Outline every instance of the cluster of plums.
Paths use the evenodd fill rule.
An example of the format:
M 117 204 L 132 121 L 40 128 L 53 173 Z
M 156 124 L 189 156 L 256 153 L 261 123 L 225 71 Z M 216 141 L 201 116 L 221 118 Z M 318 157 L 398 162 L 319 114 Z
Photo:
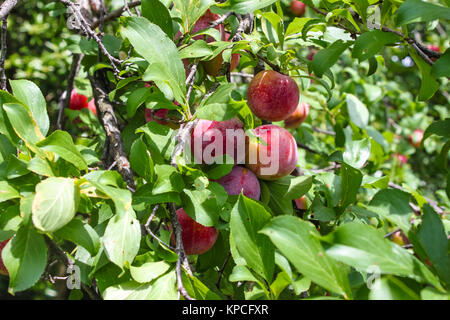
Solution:
M 240 130 L 244 131 L 244 124 L 237 118 L 224 121 L 199 120 L 192 131 L 191 140 L 191 151 L 197 163 L 210 164 L 203 159 L 204 152 L 213 142 L 222 144 L 222 155 L 213 150 L 212 154 L 215 158 L 227 154 L 233 158 L 236 165 L 232 168 L 231 172 L 216 181 L 221 184 L 229 195 L 238 195 L 242 192 L 246 196 L 256 200 L 260 199 L 260 185 L 258 179 L 269 180 L 279 179 L 292 173 L 298 163 L 297 145 L 295 139 L 285 128 L 296 128 L 307 118 L 310 106 L 306 103 L 299 103 L 299 89 L 295 81 L 290 77 L 272 70 L 266 70 L 257 74 L 249 85 L 247 95 L 248 105 L 254 115 L 261 119 L 269 122 L 284 121 L 284 128 L 273 124 L 265 124 L 253 129 L 254 138 L 245 136 L 244 140 L 239 141 L 236 137 L 228 134 L 229 130 L 233 132 Z M 213 227 L 205 227 L 194 220 L 181 208 L 176 211 L 182 230 L 182 238 L 185 251 L 188 255 L 201 254 L 209 250 L 214 244 L 218 235 L 218 230 Z M 223 62 L 223 58 L 220 54 L 213 59 L 201 62 L 203 68 L 208 75 L 217 76 Z M 208 10 L 196 23 L 192 29 L 192 33 L 208 28 L 211 22 L 216 20 L 220 17 Z M 164 120 L 168 113 L 168 109 L 161 109 L 153 112 L 147 108 L 146 113 L 146 122 L 155 120 L 161 124 L 168 125 Z M 278 154 L 276 170 L 267 175 L 263 169 L 274 164 L 259 158 L 261 154 L 269 155 Z M 220 33 L 224 41 L 229 41 L 229 34 L 224 31 L 223 24 L 215 27 Z M 239 61 L 239 54 L 233 54 L 231 60 L 231 71 L 237 66 Z M 304 208 L 305 204 L 303 198 L 298 200 L 297 206 Z M 188 73 L 189 62 L 186 58 L 183 62 Z M 249 161 L 249 154 L 256 155 L 255 161 Z M 215 41 L 211 37 L 207 36 L 206 42 Z M 194 40 L 202 39 L 202 36 L 194 36 Z M 176 34 L 175 39 L 179 38 L 182 34 Z M 278 137 L 275 142 L 274 136 Z M 227 149 L 229 145 L 233 146 Z

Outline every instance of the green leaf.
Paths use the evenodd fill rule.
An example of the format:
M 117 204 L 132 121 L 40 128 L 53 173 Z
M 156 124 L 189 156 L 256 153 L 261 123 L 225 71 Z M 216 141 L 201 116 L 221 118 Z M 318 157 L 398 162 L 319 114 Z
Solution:
M 52 168 L 47 159 L 43 159 L 39 157 L 34 157 L 28 162 L 27 169 L 39 175 L 46 176 L 48 177 L 55 176 L 55 174 Z
M 225 10 L 235 12 L 239 14 L 244 14 L 251 13 L 255 11 L 269 6 L 275 2 L 277 1 L 275 0 L 262 0 L 258 1 L 250 0 L 229 0 L 224 3 L 220 4 L 217 4 L 218 7 Z
M 136 130 L 136 133 L 144 133 L 146 136 L 148 144 L 152 157 L 153 162 L 156 164 L 160 164 L 165 163 L 165 160 L 169 160 L 172 156 L 175 145 L 175 139 L 173 139 L 174 131 L 168 127 L 157 123 L 155 121 L 151 121 Z
M 34 225 L 39 229 L 45 232 L 52 232 L 61 228 L 72 220 L 76 213 L 79 200 L 79 189 L 75 184 L 73 179 L 57 177 L 51 177 L 39 183 L 36 187 L 36 194 L 33 201 L 32 208 L 32 216 Z
M 112 218 L 109 221 L 104 234 L 102 238 L 102 242 L 109 260 L 121 268 L 132 263 L 139 250 L 141 235 L 141 227 L 132 210 L 127 210 L 121 214 L 117 214 Z
M 397 19 L 396 21 L 398 26 L 415 22 L 424 22 L 431 21 L 439 19 L 446 20 L 450 20 L 450 8 L 438 5 L 420 0 L 406 0 L 400 7 L 397 12 Z
M 230 230 L 236 244 L 237 251 L 245 260 L 247 265 L 271 284 L 274 271 L 274 248 L 270 240 L 263 235 L 258 233 L 270 219 L 271 215 L 267 212 L 263 206 L 256 201 L 248 198 L 241 194 L 238 199 L 231 213 L 230 224 Z
M 450 77 L 450 49 L 447 49 L 445 53 L 436 61 L 432 67 L 431 73 L 432 75 L 433 76 L 437 78 L 442 77 Z
M 166 33 L 169 38 L 173 38 L 173 28 L 172 21 L 169 10 L 166 7 L 161 1 L 157 0 L 144 0 L 141 2 L 142 16 L 151 22 L 157 25 Z
M 233 109 L 232 104 L 229 103 L 231 93 L 236 85 L 229 83 L 231 84 L 223 84 L 218 87 L 217 90 L 200 105 L 197 111 L 197 117 L 200 119 L 204 119 L 218 121 L 222 121 L 229 120 L 235 117 L 238 111 L 238 110 Z
M 424 249 L 432 264 L 437 271 L 440 278 L 448 285 L 450 285 L 450 258 L 448 254 L 448 240 L 443 223 L 441 219 L 428 204 L 424 204 L 423 211 L 422 223 L 417 231 L 417 235 L 421 245 Z
M 23 102 L 29 109 L 33 118 L 34 118 L 42 134 L 45 136 L 47 135 L 49 128 L 49 119 L 47 111 L 46 103 L 45 99 L 40 90 L 38 86 L 32 82 L 27 80 L 10 80 L 10 84 L 13 91 L 14 96 Z
M 367 209 L 390 221 L 401 228 L 407 235 L 411 227 L 410 220 L 414 215 L 413 209 L 409 206 L 410 195 L 407 193 L 400 190 L 392 189 L 388 189 L 384 190 L 380 190 L 372 199 Z
M 136 113 L 137 109 L 144 103 L 151 94 L 151 92 L 149 88 L 139 88 L 135 90 L 128 96 L 128 98 L 126 104 L 126 108 L 128 117 L 133 118 Z
M 368 159 L 369 159 L 371 147 L 370 140 L 366 138 L 366 139 L 354 141 L 351 141 L 346 144 L 345 152 L 343 154 L 343 160 L 348 164 L 353 167 L 358 169 L 362 168 Z
M 327 236 L 328 240 L 331 245 L 326 249 L 326 253 L 335 259 L 351 266 L 361 272 L 367 272 L 375 265 L 381 274 L 390 274 L 400 276 L 408 277 L 423 283 L 429 283 L 441 289 L 439 282 L 433 274 L 420 261 L 407 251 L 394 243 L 383 237 L 383 234 L 372 227 L 361 223 L 352 222 L 343 225 L 339 227 L 332 233 Z
M 450 138 L 450 118 L 440 121 L 436 121 L 431 124 L 424 132 L 423 141 L 427 140 L 426 139 L 434 134 L 445 138 Z
M 420 300 L 419 296 L 411 289 L 404 284 L 400 279 L 390 276 L 386 277 L 382 277 L 381 279 L 377 279 L 372 286 L 369 296 L 369 300 Z
M 130 271 L 132 278 L 139 283 L 143 283 L 150 282 L 155 279 L 159 277 L 165 273 L 169 270 L 171 266 L 167 262 L 163 261 L 156 262 L 148 262 L 138 267 L 131 266 Z
M 20 198 L 20 195 L 18 191 L 8 184 L 8 182 L 4 181 L 0 181 L 0 203 L 8 200 L 16 198 Z
M 290 216 L 280 216 L 272 219 L 260 232 L 268 236 L 275 245 L 281 252 L 294 266 L 297 270 L 312 281 L 326 289 L 341 295 L 347 298 L 351 298 L 351 294 L 348 281 L 345 273 L 338 267 L 336 263 L 326 255 L 322 246 L 317 237 L 319 234 L 313 225 L 298 218 Z
M 409 52 L 421 72 L 421 86 L 419 94 L 419 101 L 425 101 L 431 99 L 439 88 L 439 83 L 432 74 L 432 67 L 421 58 L 414 49 L 410 49 Z
M 312 63 L 312 68 L 315 74 L 320 77 L 335 64 L 340 56 L 351 44 L 351 42 L 345 42 L 342 40 L 338 40 L 332 44 L 328 47 L 317 52 L 314 56 Z
M 45 139 L 36 144 L 40 148 L 46 151 L 53 152 L 65 160 L 75 165 L 78 169 L 83 170 L 87 170 L 88 166 L 83 157 L 74 144 L 71 135 L 65 131 L 57 130 Z
M 194 190 L 184 189 L 182 195 L 181 193 L 181 198 L 184 205 L 184 209 L 189 216 L 196 221 L 201 224 L 208 227 L 217 225 L 220 212 L 220 208 L 218 204 L 218 200 L 215 193 L 208 189 L 198 190 Z
M 57 231 L 56 230 L 55 235 L 64 239 L 71 241 L 87 250 L 92 256 L 95 256 L 100 248 L 100 242 L 99 237 L 96 231 L 88 224 L 83 222 L 79 219 L 74 219 Z
M 22 105 L 18 103 L 3 103 L 3 108 L 6 113 L 9 120 L 16 133 L 19 138 L 23 140 L 28 147 L 35 153 L 40 153 L 40 150 L 37 149 L 35 145 L 40 141 L 44 139 L 44 137 L 39 128 L 30 111 L 29 111 Z
M 198 277 L 188 275 L 183 271 L 182 278 L 183 284 L 186 290 L 191 297 L 198 300 L 222 300 L 222 298 L 210 289 L 197 278 Z
M 393 33 L 389 32 L 384 32 L 380 30 L 372 30 L 374 31 L 365 32 L 356 39 L 354 47 L 352 51 L 352 57 L 360 60 L 360 62 L 368 59 L 372 57 L 382 50 L 385 45 L 389 44 L 393 44 L 401 40 L 399 36 Z
M 347 163 L 342 163 L 341 168 L 341 177 L 342 193 L 342 197 L 340 202 L 340 206 L 344 208 L 351 204 L 355 202 L 358 194 L 359 189 L 361 185 L 363 176 L 361 172 L 357 169 L 353 168 L 353 167 L 346 164 Z
M 347 109 L 351 120 L 356 126 L 364 130 L 367 126 L 369 121 L 369 112 L 366 106 L 355 96 L 351 94 L 347 94 L 346 101 L 347 105 Z
M 191 30 L 196 21 L 206 12 L 206 10 L 214 4 L 214 0 L 174 0 L 174 6 L 173 10 L 181 16 L 182 20 L 182 29 L 185 31 L 181 33 L 186 33 Z
M 18 158 L 13 154 L 10 154 L 9 158 L 7 162 L 6 171 L 6 175 L 7 179 L 12 179 L 23 176 L 29 173 L 30 172 L 27 168 L 27 162 L 24 161 Z
M 180 50 L 180 58 L 182 59 L 191 58 L 201 58 L 209 56 L 213 54 L 213 52 L 210 46 L 203 40 L 197 40 L 192 44 L 188 46 L 187 46 Z
M 10 281 L 9 286 L 13 292 L 18 292 L 23 291 L 33 286 L 40 278 L 45 269 L 47 262 L 47 247 L 43 235 L 39 234 L 30 222 L 20 228 L 15 236 L 10 240 L 2 251 L 2 258 L 9 273 L 9 277 Z
M 143 76 L 145 81 L 154 81 L 159 88 L 166 86 L 170 87 L 176 100 L 180 102 L 186 102 L 186 90 L 185 83 L 186 79 L 184 67 L 176 47 L 172 40 L 162 31 L 160 27 L 148 21 L 147 19 L 139 17 L 122 17 L 123 26 L 121 32 L 124 37 L 129 39 L 135 50 L 147 60 L 150 64 L 149 68 L 146 73 L 147 77 Z
M 155 175 L 153 162 L 149 152 L 148 152 L 145 144 L 142 140 L 142 138 L 138 138 L 133 144 L 131 148 L 130 157 L 130 163 L 131 167 L 136 173 L 150 182 L 153 182 Z
M 270 190 L 270 196 L 269 207 L 276 213 L 293 214 L 292 204 L 292 200 L 298 199 L 309 191 L 312 185 L 312 181 L 313 177 L 302 176 L 300 177 L 287 176 L 280 179 L 273 181 L 264 181 Z
M 177 299 L 176 280 L 176 276 L 175 272 L 170 272 L 150 283 L 141 284 L 137 282 L 131 281 L 123 283 L 106 288 L 103 294 L 103 298 L 106 300 L 173 300 Z

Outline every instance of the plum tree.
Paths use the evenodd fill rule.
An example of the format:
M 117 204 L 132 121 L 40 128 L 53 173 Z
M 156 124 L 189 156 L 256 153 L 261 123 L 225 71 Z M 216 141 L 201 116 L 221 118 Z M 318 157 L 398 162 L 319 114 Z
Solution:
M 424 134 L 424 131 L 420 129 L 416 129 L 408 138 L 410 144 L 415 147 L 418 148 L 420 147 Z
M 246 138 L 247 148 L 246 166 L 255 173 L 257 177 L 266 180 L 275 180 L 288 175 L 295 169 L 298 161 L 298 151 L 296 142 L 293 136 L 285 129 L 275 125 L 270 124 L 260 126 L 254 129 L 254 134 L 261 141 L 258 141 L 254 138 Z
M 253 113 L 261 119 L 269 121 L 279 121 L 287 119 L 297 108 L 299 101 L 299 89 L 295 81 L 290 77 L 272 70 L 265 70 L 258 73 L 249 84 L 247 94 L 247 103 Z
M 224 187 L 226 191 L 229 195 L 239 195 L 242 191 L 245 196 L 258 200 L 260 199 L 260 185 L 258 180 L 255 174 L 246 168 L 239 166 L 234 166 L 231 172 L 216 181 Z
M 191 139 L 191 148 L 196 162 L 209 164 L 213 163 L 215 157 L 219 157 L 226 154 L 233 158 L 235 164 L 243 163 L 245 160 L 245 137 L 244 126 L 242 122 L 236 118 L 224 121 L 199 120 L 192 132 Z
M 206 252 L 212 248 L 217 239 L 218 234 L 218 230 L 213 227 L 206 227 L 200 224 L 194 220 L 185 212 L 183 208 L 179 208 L 176 212 L 182 231 L 182 240 L 184 249 L 187 255 L 197 255 L 202 254 Z M 174 238 L 172 235 L 172 242 Z
M 294 0 L 295 1 L 291 1 L 290 6 L 291 11 L 294 15 L 299 17 L 304 16 L 306 9 L 306 4 L 300 1 Z
M 10 239 L 7 239 L 7 240 L 0 242 L 0 274 L 4 275 L 8 275 L 8 271 L 5 266 L 2 259 L 2 253 L 3 249 L 6 245 Z
M 305 102 L 301 102 L 298 106 L 297 108 L 291 116 L 284 121 L 284 124 L 285 128 L 289 128 L 294 129 L 300 126 L 306 119 L 309 113 L 310 108 L 309 104 Z

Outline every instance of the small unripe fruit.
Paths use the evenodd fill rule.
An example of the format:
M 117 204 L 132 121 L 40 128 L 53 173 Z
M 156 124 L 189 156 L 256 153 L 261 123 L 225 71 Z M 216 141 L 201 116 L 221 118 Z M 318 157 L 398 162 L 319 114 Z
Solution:
M 299 101 L 299 90 L 295 81 L 290 77 L 271 70 L 265 70 L 258 73 L 253 79 L 249 85 L 247 93 L 247 99 L 248 105 L 254 114 L 261 119 L 269 121 L 279 121 L 287 119 L 297 108 Z
M 295 129 L 296 128 L 300 126 L 306 119 L 309 113 L 310 108 L 309 104 L 305 102 L 301 102 L 298 106 L 297 108 L 291 116 L 284 121 L 285 128 Z
M 211 60 L 207 61 L 202 61 L 202 64 L 207 74 L 215 77 L 218 76 L 220 70 L 222 66 L 224 61 L 222 56 L 222 52 L 220 54 Z M 232 54 L 231 56 L 230 67 L 230 71 L 234 70 L 238 65 L 239 64 L 240 56 L 239 54 Z M 227 33 L 225 33 L 224 41 L 228 41 L 230 35 Z
M 76 92 L 76 89 L 73 89 L 71 93 L 70 106 L 68 107 L 72 110 L 80 110 L 88 107 L 88 98 L 85 96 Z
M 0 242 L 0 274 L 3 275 L 7 275 L 9 274 L 8 271 L 5 266 L 2 259 L 2 253 L 3 249 L 9 241 L 11 239 L 9 239 L 2 242 Z
M 409 136 L 409 141 L 411 145 L 417 148 L 419 148 L 421 144 L 424 135 L 424 131 L 420 130 L 421 129 L 417 129 L 415 130 L 414 130 L 413 134 Z
M 187 255 L 198 255 L 206 252 L 212 248 L 217 239 L 218 234 L 218 230 L 213 227 L 206 227 L 198 223 L 194 220 L 185 212 L 183 208 L 179 208 L 176 212 L 182 231 L 182 239 L 184 250 Z M 172 239 L 174 242 L 174 235 Z
M 215 157 L 219 157 L 227 154 L 234 159 L 235 164 L 243 163 L 245 160 L 245 139 L 244 124 L 239 120 L 235 118 L 229 120 L 223 121 L 199 120 L 192 132 L 191 141 L 191 147 L 196 163 L 212 164 Z
M 295 200 L 296 205 L 298 209 L 304 210 L 308 209 L 307 208 L 306 196 L 302 196 L 301 198 Z
M 293 136 L 285 129 L 275 125 L 264 125 L 254 129 L 254 133 L 261 141 L 258 143 L 255 138 L 247 138 L 247 150 L 246 167 L 253 171 L 257 177 L 266 180 L 276 180 L 290 174 L 296 167 L 298 160 L 298 151 L 296 142 Z
M 299 16 L 300 17 L 304 15 L 306 10 L 306 6 L 303 2 L 295 0 L 293 1 L 291 1 L 290 6 L 291 11 L 295 16 Z
M 256 200 L 260 200 L 260 185 L 258 180 L 254 173 L 246 168 L 239 166 L 235 166 L 230 173 L 221 178 L 215 181 L 224 187 L 226 191 L 229 195 L 239 195 L 242 191 L 245 196 Z

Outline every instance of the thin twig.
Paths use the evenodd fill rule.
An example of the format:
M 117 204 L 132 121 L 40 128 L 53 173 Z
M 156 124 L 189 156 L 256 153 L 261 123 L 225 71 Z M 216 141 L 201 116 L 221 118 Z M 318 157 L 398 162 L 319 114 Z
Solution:
M 126 7 L 124 6 L 120 8 L 115 10 L 108 14 L 104 17 L 104 22 L 120 17 L 126 9 Z M 128 8 L 134 8 L 140 5 L 141 5 L 141 1 L 132 1 L 134 2 L 129 2 L 127 5 Z M 100 21 L 98 20 L 96 21 L 94 21 L 91 27 L 93 28 L 91 29 L 95 29 L 100 25 Z
M 222 266 L 219 271 L 217 283 L 216 281 L 216 286 L 219 290 L 220 289 L 220 285 L 221 279 L 223 275 L 224 271 L 229 260 L 231 255 L 231 251 L 229 251 L 225 260 Z
M 81 12 L 78 6 L 74 3 L 69 0 L 60 0 L 64 5 L 71 9 L 73 13 L 78 25 L 88 38 L 93 38 L 97 42 L 98 46 L 103 53 L 109 60 L 113 69 L 114 75 L 118 78 L 120 78 L 119 73 L 120 73 L 116 65 L 117 64 L 121 65 L 122 61 L 114 57 L 108 52 L 99 36 L 93 31 Z M 102 17 L 102 23 L 104 20 Z
M 65 93 L 64 103 L 59 105 L 59 109 L 57 121 L 57 129 L 62 130 L 64 126 L 62 119 L 63 119 L 64 109 L 68 109 L 70 105 L 71 95 L 74 85 L 74 80 L 79 71 L 82 60 L 84 56 L 83 54 L 73 54 L 73 58 L 71 68 L 68 79 L 67 86 Z
M 193 275 L 184 249 L 182 239 L 182 229 L 180 224 L 176 213 L 175 206 L 172 202 L 168 204 L 171 220 L 175 234 L 176 242 L 176 252 L 178 256 L 176 265 L 177 287 L 178 291 L 185 299 L 190 300 L 194 300 L 187 292 L 183 285 L 182 278 L 182 265 L 188 274 Z
M 311 153 L 317 154 L 321 153 L 317 151 L 312 149 L 306 145 L 302 144 L 297 142 L 297 146 L 300 148 L 305 150 Z
M 160 206 L 158 203 L 153 209 L 151 214 L 147 221 L 143 227 L 143 230 L 145 230 L 145 232 L 154 238 L 163 245 L 171 250 L 175 251 L 177 249 L 175 248 L 163 241 L 151 231 L 150 226 L 150 224 L 154 217 L 156 213 Z
M 7 81 L 5 67 L 5 63 L 7 51 L 7 16 L 5 16 L 2 20 L 1 42 L 1 56 L 0 60 L 1 78 L 1 89 L 5 91 L 7 91 Z
M 210 22 L 209 28 L 213 28 L 221 24 L 230 16 L 234 14 L 233 12 L 227 12 L 227 13 L 223 15 L 218 19 L 214 21 Z
M 64 251 L 53 241 L 49 238 L 45 237 L 46 242 L 50 252 L 52 252 L 58 260 L 60 260 L 65 266 L 69 267 L 74 265 L 74 261 L 72 261 Z M 92 288 L 86 285 L 82 282 L 81 281 L 81 285 L 83 289 L 89 296 L 92 300 L 102 300 L 102 299 L 98 293 Z

